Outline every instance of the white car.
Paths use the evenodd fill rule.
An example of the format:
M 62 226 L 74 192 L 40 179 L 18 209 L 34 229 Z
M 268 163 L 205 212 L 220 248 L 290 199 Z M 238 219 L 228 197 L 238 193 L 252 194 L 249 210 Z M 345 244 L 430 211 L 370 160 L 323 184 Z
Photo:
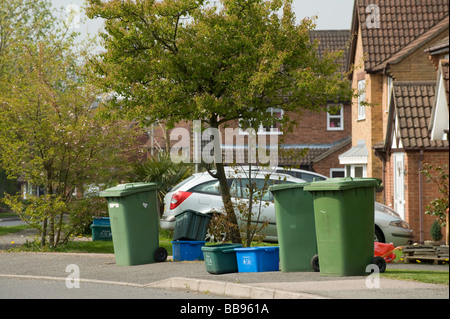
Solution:
M 194 174 L 177 185 L 167 193 L 164 200 L 165 208 L 160 221 L 161 229 L 174 230 L 176 216 L 187 210 L 193 210 L 205 214 L 211 214 L 224 212 L 222 199 L 219 188 L 219 182 L 208 173 L 204 172 Z M 394 211 L 379 203 L 375 203 L 375 241 L 392 243 L 396 246 L 406 245 L 412 241 L 413 234 L 406 222 Z M 278 242 L 277 234 L 274 202 L 271 192 L 266 189 L 262 197 L 265 205 L 257 205 L 256 209 L 262 208 L 259 223 L 265 218 L 269 223 L 263 230 L 265 237 L 265 241 Z M 246 187 L 248 183 L 248 172 L 246 168 L 239 170 L 227 167 L 226 172 L 231 195 L 234 202 L 240 199 L 245 201 Z M 306 181 L 289 175 L 275 172 L 270 174 L 269 185 L 281 183 L 302 183 Z M 262 188 L 265 182 L 266 170 L 252 169 L 252 178 Z M 291 173 L 301 173 L 316 174 L 312 172 L 299 170 L 290 170 Z M 258 214 L 254 214 L 253 222 L 257 222 Z M 327 177 L 317 175 L 321 180 Z

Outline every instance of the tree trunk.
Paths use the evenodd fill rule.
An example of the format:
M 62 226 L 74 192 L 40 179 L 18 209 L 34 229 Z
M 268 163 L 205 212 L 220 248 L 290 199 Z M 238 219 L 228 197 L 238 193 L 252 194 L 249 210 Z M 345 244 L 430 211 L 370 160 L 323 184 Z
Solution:
M 224 204 L 225 212 L 226 212 L 228 221 L 231 223 L 232 227 L 228 227 L 230 239 L 233 243 L 237 243 L 241 244 L 242 242 L 240 234 L 237 220 L 235 212 L 232 204 L 228 182 L 227 181 L 223 163 L 216 163 L 217 174 L 217 178 L 220 186 L 222 199 Z
M 446 239 L 445 238 L 446 242 L 447 247 L 449 244 L 449 226 L 450 228 L 449 221 L 449 208 L 447 208 L 446 211 L 446 237 L 445 235 Z
M 233 206 L 231 198 L 230 191 L 225 172 L 222 157 L 221 141 L 215 139 L 214 140 L 214 152 L 217 152 L 214 157 L 216 166 L 216 174 L 212 176 L 218 179 L 225 211 L 227 215 L 227 219 L 231 226 L 226 228 L 229 233 L 229 237 L 232 243 L 237 243 L 242 244 L 240 233 L 236 215 Z M 210 127 L 219 130 L 217 118 L 217 115 L 213 115 L 210 119 Z
M 246 233 L 246 247 L 251 247 L 252 235 L 251 223 L 252 219 L 253 199 L 255 188 L 253 184 L 252 175 L 251 176 L 252 169 L 251 160 L 249 160 L 249 168 L 248 179 L 249 199 L 247 220 Z
M 55 222 L 54 217 L 55 216 L 51 215 L 50 216 L 49 222 L 50 220 L 49 229 L 49 244 L 51 248 L 54 248 L 55 246 L 54 240 L 55 234 Z
M 41 247 L 44 247 L 46 243 L 47 224 L 47 218 L 44 218 L 43 223 L 41 237 Z

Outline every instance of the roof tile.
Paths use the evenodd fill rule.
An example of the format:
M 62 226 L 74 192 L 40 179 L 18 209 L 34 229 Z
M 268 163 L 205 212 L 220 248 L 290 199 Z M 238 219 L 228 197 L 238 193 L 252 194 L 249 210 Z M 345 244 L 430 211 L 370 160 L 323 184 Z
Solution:
M 447 0 L 430 0 L 426 1 L 406 0 L 356 0 L 357 11 L 360 24 L 363 42 L 364 52 L 368 53 L 365 63 L 365 68 L 369 70 L 380 64 L 409 44 L 449 15 L 449 5 Z M 379 9 L 379 28 L 373 26 L 371 23 L 374 12 L 369 10 L 366 13 L 366 8 L 373 4 L 377 5 Z
M 343 56 L 340 61 L 342 64 L 341 71 L 345 72 L 347 69 L 349 50 L 349 42 L 351 38 L 350 34 L 350 30 L 314 30 L 309 33 L 311 41 L 318 40 L 318 52 L 321 57 L 326 52 L 333 52 L 343 50 L 344 52 Z
M 448 140 L 442 141 L 431 140 L 428 128 L 435 94 L 435 82 L 429 82 L 421 83 L 419 82 L 398 82 L 394 84 L 394 94 L 397 117 L 403 145 L 406 148 L 433 147 L 449 147 Z

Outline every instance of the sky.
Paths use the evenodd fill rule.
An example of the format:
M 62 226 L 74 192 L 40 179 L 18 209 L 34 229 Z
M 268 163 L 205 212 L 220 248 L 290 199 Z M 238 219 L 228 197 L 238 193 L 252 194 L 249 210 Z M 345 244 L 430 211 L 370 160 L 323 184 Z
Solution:
M 352 12 L 354 0 L 294 0 L 293 5 L 297 19 L 301 19 L 305 17 L 318 16 L 316 30 L 334 29 L 350 29 L 351 25 Z M 78 16 L 73 21 L 76 29 L 83 34 L 92 34 L 97 32 L 101 26 L 101 22 L 99 19 L 93 20 L 87 19 L 81 12 L 80 17 L 80 22 L 77 23 Z M 85 0 L 52 0 L 53 4 L 55 8 L 63 8 L 63 12 L 70 12 L 70 7 L 77 9 L 81 8 L 83 5 Z
M 353 9 L 354 0 L 294 0 L 293 5 L 297 19 L 300 19 L 304 17 L 310 17 L 316 15 L 318 16 L 316 30 L 330 30 L 350 29 Z

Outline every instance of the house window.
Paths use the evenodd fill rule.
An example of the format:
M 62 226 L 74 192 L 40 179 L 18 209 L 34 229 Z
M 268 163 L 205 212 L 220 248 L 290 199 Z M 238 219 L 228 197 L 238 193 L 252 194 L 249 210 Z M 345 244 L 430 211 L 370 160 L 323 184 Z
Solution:
M 327 130 L 343 130 L 344 128 L 344 123 L 343 118 L 344 114 L 343 109 L 343 105 L 341 104 L 329 104 L 327 107 Z
M 27 183 L 23 184 L 22 193 L 23 199 L 27 199 L 29 195 L 30 196 L 40 196 L 45 194 L 44 189 L 41 187 L 37 187 L 33 185 L 29 182 L 25 182 Z
M 367 165 L 346 165 L 346 176 L 349 177 L 357 178 L 360 177 L 367 177 Z
M 272 125 L 266 126 L 261 125 L 259 129 L 259 134 L 270 134 L 274 133 L 276 134 L 280 134 L 281 132 L 280 128 L 281 128 L 280 124 L 277 122 Z M 279 108 L 268 107 L 267 112 L 271 114 L 272 117 L 282 119 L 284 113 L 283 109 Z
M 345 169 L 337 168 L 331 168 L 330 171 L 330 178 L 341 178 L 345 177 Z
M 386 110 L 384 111 L 388 112 L 389 110 L 389 108 L 391 97 L 393 85 L 393 78 L 389 76 L 387 78 L 387 101 Z
M 358 120 L 364 120 L 366 116 L 365 113 L 365 107 L 364 102 L 366 101 L 365 96 L 365 79 L 358 81 Z
M 257 134 L 282 134 L 281 127 L 280 123 L 276 122 L 271 125 L 267 125 L 267 126 L 262 124 L 259 126 Z M 284 113 L 283 109 L 279 108 L 269 107 L 266 111 L 271 114 L 271 117 L 282 119 L 284 114 Z M 249 133 L 245 131 L 240 122 L 240 134 L 246 135 Z

